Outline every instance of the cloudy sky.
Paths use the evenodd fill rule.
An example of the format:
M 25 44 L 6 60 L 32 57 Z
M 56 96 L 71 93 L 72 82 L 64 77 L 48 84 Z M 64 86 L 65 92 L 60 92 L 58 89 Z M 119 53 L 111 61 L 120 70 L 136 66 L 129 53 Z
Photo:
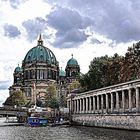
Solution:
M 86 73 L 91 60 L 95 57 L 104 55 L 108 54 L 109 56 L 115 53 L 122 55 L 124 55 L 127 50 L 127 48 L 140 39 L 140 0 L 72 0 L 0 0 L 0 104 L 5 100 L 8 95 L 8 90 L 9 86 L 13 84 L 13 72 L 15 68 L 19 63 L 20 67 L 27 52 L 33 47 L 37 45 L 38 34 L 42 33 L 44 44 L 53 51 L 56 57 L 59 62 L 59 66 L 64 70 L 67 62 L 71 57 L 71 53 L 78 62 L 82 73 Z

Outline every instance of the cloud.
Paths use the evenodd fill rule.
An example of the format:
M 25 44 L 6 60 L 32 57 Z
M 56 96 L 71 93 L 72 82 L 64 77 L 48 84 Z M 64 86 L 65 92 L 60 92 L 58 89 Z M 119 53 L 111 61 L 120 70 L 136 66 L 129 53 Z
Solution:
M 14 38 L 21 34 L 17 27 L 13 25 L 5 24 L 4 27 L 4 35 L 11 38 Z
M 95 44 L 93 43 L 98 44 L 104 43 L 99 40 L 93 37 L 92 39 L 91 37 L 91 43 Z
M 40 33 L 44 32 L 47 28 L 47 25 L 46 20 L 40 17 L 38 17 L 32 20 L 33 19 L 31 19 L 23 22 L 22 24 L 25 29 L 26 29 L 27 35 L 27 39 L 31 42 L 35 40 L 36 40 L 36 39 Z
M 9 88 L 9 84 L 10 84 L 9 80 L 7 81 L 0 81 L 0 90 L 7 90 Z
M 66 8 L 57 7 L 56 9 L 47 16 L 47 21 L 48 23 L 51 27 L 56 29 L 57 31 L 55 35 L 56 35 L 56 39 L 54 43 L 52 44 L 55 45 L 57 47 L 65 48 L 66 47 L 73 47 L 73 45 L 77 45 L 74 43 L 83 43 L 81 42 L 86 41 L 88 36 L 86 35 L 84 31 L 87 27 L 92 25 L 93 23 L 93 22 L 90 18 L 86 17 L 82 17 L 77 11 L 68 9 Z M 66 45 L 69 44 L 71 45 Z
M 93 28 L 92 30 L 99 33 L 99 34 L 116 41 L 118 43 L 125 42 L 123 43 L 129 42 L 133 40 L 139 40 L 140 36 L 140 15 L 139 11 L 140 7 L 140 1 L 138 0 L 133 1 L 131 0 L 124 1 L 120 0 L 111 0 L 113 1 L 105 0 L 100 1 L 98 0 L 85 0 L 81 2 L 81 0 L 71 0 L 67 1 L 63 0 L 52 0 L 51 2 L 47 0 L 45 0 L 45 1 L 50 3 L 54 5 L 54 6 L 65 7 L 69 8 L 78 12 L 83 16 L 86 16 L 90 18 L 90 20 L 92 20 L 94 21 Z
M 116 40 L 118 43 L 123 42 L 128 42 L 134 40 L 138 40 L 136 39 L 140 38 L 140 29 L 138 25 L 137 26 L 137 22 L 139 22 L 139 19 L 135 20 L 135 17 L 133 11 L 134 13 L 135 9 L 132 10 L 131 3 L 130 1 L 124 2 L 118 2 L 114 0 L 115 1 L 107 2 L 109 1 L 104 1 L 104 5 L 103 3 L 99 3 L 101 4 L 100 10 L 104 12 L 101 14 L 101 18 L 100 20 L 96 20 L 96 23 L 94 27 L 93 27 L 95 31 L 106 36 L 107 37 L 113 40 Z
M 6 99 L 9 95 L 8 90 L 0 90 L 0 106 L 2 106 L 2 105 L 5 101 Z
M 11 6 L 12 7 L 16 9 L 16 7 L 17 9 L 19 5 L 24 3 L 25 2 L 29 0 L 1 0 L 4 2 L 9 2 Z
M 57 36 L 58 36 L 55 42 L 54 41 L 53 45 L 60 48 L 68 48 L 77 47 L 78 44 L 79 46 L 82 42 L 87 40 L 87 34 L 86 36 L 85 32 L 75 29 L 70 29 L 72 30 L 68 31 L 63 35 L 58 35 L 59 33 L 58 31 L 56 35 Z

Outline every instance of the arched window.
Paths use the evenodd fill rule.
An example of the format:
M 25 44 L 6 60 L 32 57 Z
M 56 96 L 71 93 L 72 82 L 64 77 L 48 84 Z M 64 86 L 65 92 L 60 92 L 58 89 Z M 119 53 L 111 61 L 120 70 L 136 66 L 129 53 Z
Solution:
M 37 79 L 39 79 L 39 70 L 37 70 Z
M 44 79 L 47 79 L 47 70 L 44 70 Z
M 40 70 L 40 79 L 43 79 L 43 70 Z
M 51 76 L 51 71 L 52 70 L 48 69 L 48 77 L 50 80 Z

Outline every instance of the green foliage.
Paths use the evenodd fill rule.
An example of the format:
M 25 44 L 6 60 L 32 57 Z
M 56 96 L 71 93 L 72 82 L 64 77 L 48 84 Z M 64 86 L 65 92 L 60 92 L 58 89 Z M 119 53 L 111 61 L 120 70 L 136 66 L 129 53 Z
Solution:
M 112 85 L 123 82 L 140 78 L 140 42 L 137 43 L 132 45 L 134 46 L 130 47 L 129 47 L 127 52 L 124 57 L 117 54 L 113 54 L 115 55 L 112 57 L 105 56 L 99 57 L 94 58 L 91 62 L 90 64 L 88 73 L 85 74 L 80 77 L 79 81 L 84 91 L 95 89 Z
M 123 66 L 121 72 L 121 76 L 122 82 L 123 82 L 136 79 L 140 78 L 140 67 L 139 69 L 140 65 L 140 42 L 137 43 L 132 45 L 134 46 L 130 47 L 129 46 L 127 53 L 126 52 L 125 57 L 123 61 Z
M 75 89 L 79 88 L 80 84 L 79 81 L 75 80 L 73 81 L 71 82 L 73 83 L 71 83 L 66 87 L 70 90 L 68 91 L 71 91 Z
M 56 98 L 52 98 L 48 103 L 48 106 L 54 109 L 58 109 L 59 107 L 59 103 L 57 99 Z
M 5 105 L 11 106 L 15 106 L 15 105 L 19 107 L 22 106 L 26 105 L 26 100 L 24 96 L 22 91 L 20 90 L 15 90 L 6 100 L 4 104 Z
M 110 85 L 110 67 L 112 62 L 113 62 L 111 57 L 108 57 L 106 54 L 106 56 L 94 58 L 89 67 L 89 69 L 88 73 L 82 76 L 80 80 L 81 86 L 84 87 L 84 90 L 90 90 L 99 88 Z
M 56 85 L 52 83 L 53 84 L 48 85 L 47 90 L 46 97 L 45 98 L 46 104 L 48 107 L 55 108 L 55 107 L 58 108 L 58 102 L 56 98 L 56 93 L 57 89 L 56 91 Z

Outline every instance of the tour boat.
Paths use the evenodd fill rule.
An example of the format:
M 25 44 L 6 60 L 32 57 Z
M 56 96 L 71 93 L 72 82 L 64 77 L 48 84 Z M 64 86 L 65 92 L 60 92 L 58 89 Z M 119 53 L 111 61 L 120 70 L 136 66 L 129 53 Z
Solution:
M 28 117 L 27 121 L 27 125 L 32 126 L 47 126 L 48 122 L 49 121 L 45 118 L 39 117 Z

